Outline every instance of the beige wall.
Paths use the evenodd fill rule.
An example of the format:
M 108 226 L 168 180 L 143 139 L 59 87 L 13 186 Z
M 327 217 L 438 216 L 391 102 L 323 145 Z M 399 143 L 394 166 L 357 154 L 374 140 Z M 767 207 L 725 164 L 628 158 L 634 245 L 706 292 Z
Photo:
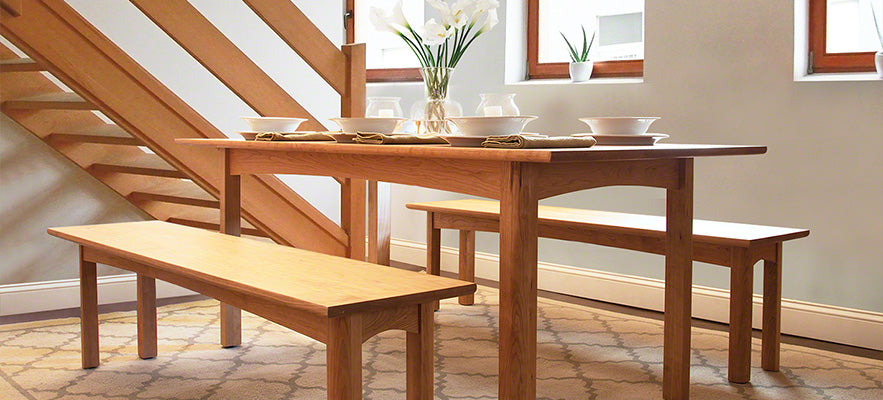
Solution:
M 479 92 L 515 92 L 523 113 L 542 116 L 529 129 L 563 134 L 587 130 L 576 118 L 591 115 L 661 115 L 653 129 L 672 135 L 670 142 L 765 144 L 770 152 L 762 156 L 704 159 L 696 161 L 696 216 L 700 218 L 812 228 L 811 237 L 786 244 L 783 296 L 793 299 L 883 312 L 883 176 L 883 81 L 841 82 L 795 82 L 793 78 L 793 1 L 714 2 L 687 0 L 676 2 L 646 1 L 646 71 L 643 82 L 607 84 L 504 84 L 505 23 L 475 43 L 459 66 L 452 92 L 468 112 L 477 105 Z M 33 234 L 19 239 L 4 225 L 1 240 L 3 283 L 65 278 L 73 266 L 67 256 L 47 257 L 63 245 L 39 232 L 63 215 L 70 224 L 141 217 L 80 171 L 69 168 L 41 144 L 3 120 L 2 215 L 17 215 Z M 231 132 L 245 127 L 237 117 L 252 113 L 124 0 L 105 1 L 69 0 L 85 16 L 222 130 Z M 320 119 L 332 118 L 338 111 L 336 97 L 237 1 L 192 1 Z M 661 257 L 554 241 L 541 241 L 540 260 L 576 266 L 653 277 L 662 277 Z M 663 214 L 665 193 L 657 189 L 607 188 L 548 199 L 548 204 Z M 24 191 L 36 199 L 49 189 L 24 176 L 11 181 L 10 151 L 20 142 L 29 142 L 19 157 L 29 160 L 27 172 L 36 174 L 52 163 L 65 178 L 54 180 L 55 191 L 75 194 L 28 210 L 5 193 Z M 436 191 L 393 186 L 393 237 L 424 241 L 423 215 L 403 209 L 406 202 L 460 197 Z M 337 218 L 337 189 L 334 183 L 320 178 L 284 178 L 331 217 Z M 338 44 L 341 40 L 341 9 L 338 2 L 295 1 Z M 423 93 L 417 84 L 371 85 L 369 95 L 402 95 L 405 109 Z M 695 283 L 727 288 L 728 270 L 699 263 L 695 269 Z M 496 252 L 496 235 L 479 234 L 479 251 Z M 445 245 L 457 246 L 455 235 L 445 234 Z M 76 216 L 69 210 L 93 210 Z M 40 274 L 22 272 L 42 267 Z

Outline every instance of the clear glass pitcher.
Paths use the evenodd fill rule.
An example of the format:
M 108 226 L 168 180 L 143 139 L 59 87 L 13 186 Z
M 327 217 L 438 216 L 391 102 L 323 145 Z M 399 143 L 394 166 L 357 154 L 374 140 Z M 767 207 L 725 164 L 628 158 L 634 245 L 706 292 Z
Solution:
M 367 97 L 367 104 L 365 112 L 365 117 L 399 118 L 403 117 L 403 112 L 400 103 L 400 97 Z
M 504 94 L 494 93 L 480 93 L 481 101 L 476 110 L 476 116 L 516 116 L 520 115 L 520 111 L 514 101 L 515 94 L 513 93 Z

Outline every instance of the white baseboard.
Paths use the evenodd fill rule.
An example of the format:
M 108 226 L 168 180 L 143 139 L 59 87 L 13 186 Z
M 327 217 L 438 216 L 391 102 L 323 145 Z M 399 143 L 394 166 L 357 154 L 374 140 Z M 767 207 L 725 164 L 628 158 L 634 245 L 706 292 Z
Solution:
M 543 290 L 645 309 L 663 311 L 664 283 L 659 280 L 541 262 L 538 266 L 538 287 Z M 782 333 L 883 351 L 883 313 L 782 299 Z M 79 307 L 79 287 L 77 279 L 0 286 L 0 316 Z M 698 286 L 693 286 L 693 317 L 723 323 L 728 321 L 729 294 L 727 290 Z M 98 278 L 99 304 L 111 304 L 136 300 L 136 281 L 134 273 Z M 424 243 L 393 239 L 391 248 L 392 260 L 425 267 L 426 248 Z M 476 277 L 498 281 L 498 255 L 476 252 Z M 157 281 L 157 297 L 162 298 L 192 295 L 197 293 L 165 282 Z M 456 248 L 442 247 L 442 270 L 452 272 L 457 272 L 458 257 Z M 754 328 L 761 328 L 762 296 L 754 295 Z
M 632 276 L 555 264 L 540 262 L 538 266 L 538 287 L 543 290 L 656 311 L 663 311 L 664 281 Z M 782 333 L 797 336 L 879 350 L 883 350 L 883 313 L 782 299 Z M 693 317 L 727 324 L 729 316 L 729 291 L 710 287 L 693 286 Z M 393 239 L 391 247 L 391 258 L 396 261 L 425 267 L 426 249 L 425 243 Z M 475 271 L 477 277 L 498 281 L 499 255 L 476 252 Z M 457 248 L 442 247 L 442 271 L 457 272 L 458 258 Z M 762 296 L 754 295 L 753 326 L 759 329 L 762 321 Z
M 0 286 L 0 316 L 73 308 L 79 307 L 79 279 L 68 279 L 55 281 L 5 285 Z M 111 304 L 132 301 L 136 301 L 136 274 L 131 274 L 98 277 L 98 296 L 99 304 Z M 163 298 L 193 295 L 198 293 L 168 283 L 157 280 L 157 298 Z

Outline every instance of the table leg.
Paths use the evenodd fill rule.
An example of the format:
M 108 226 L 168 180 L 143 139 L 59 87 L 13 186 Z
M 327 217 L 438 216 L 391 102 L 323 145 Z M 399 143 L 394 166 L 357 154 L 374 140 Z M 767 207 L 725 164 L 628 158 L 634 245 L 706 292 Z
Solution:
M 368 181 L 368 261 L 374 263 L 384 265 L 390 265 L 390 241 L 391 237 L 390 232 L 391 221 L 390 206 L 390 192 L 391 184 L 384 182 L 372 181 Z
M 426 270 L 427 274 L 439 276 L 441 271 L 441 230 L 434 225 L 434 213 L 431 212 L 427 212 L 427 253 Z M 438 310 L 440 307 L 439 301 L 435 300 L 433 303 L 434 310 Z
M 220 232 L 236 236 L 241 236 L 241 187 L 240 176 L 231 174 L 230 163 L 230 149 L 223 149 L 222 164 L 223 177 L 220 192 Z M 220 307 L 221 342 L 222 347 L 234 347 L 241 345 L 241 312 L 238 308 L 222 303 Z
M 98 315 L 97 284 L 97 271 L 95 262 L 85 261 L 83 257 L 83 247 L 80 245 L 80 291 L 81 313 L 81 347 L 82 369 L 94 368 L 100 364 L 99 354 Z
M 667 204 L 666 211 L 667 219 L 665 275 L 663 397 L 667 400 L 689 399 L 690 367 L 690 357 L 692 267 L 693 184 L 693 159 L 679 159 L 677 163 L 679 187 L 667 189 Z
M 365 238 L 366 230 L 366 180 L 345 178 L 341 184 L 341 226 L 349 236 L 347 257 L 362 261 L 366 261 L 366 256 L 365 252 L 366 248 Z
M 499 398 L 508 400 L 515 399 L 536 399 L 537 311 L 537 244 L 538 198 L 535 188 L 535 174 L 529 164 L 507 163 L 504 168 L 501 198 L 500 231 L 500 306 L 499 361 Z
M 148 277 L 137 273 L 137 325 L 138 347 L 139 357 L 143 359 L 153 358 L 157 356 L 157 327 L 156 282 L 154 278 Z
M 361 379 L 362 375 L 361 342 L 362 328 L 361 317 L 357 315 L 347 315 L 341 317 L 331 318 L 328 323 L 328 332 L 326 360 L 327 367 L 327 383 L 328 387 L 327 398 L 338 400 L 354 400 L 362 398 L 362 386 Z
M 475 282 L 475 231 L 460 230 L 459 251 L 459 261 L 458 265 L 459 279 L 471 282 Z M 474 294 L 459 296 L 459 304 L 464 305 L 474 305 Z

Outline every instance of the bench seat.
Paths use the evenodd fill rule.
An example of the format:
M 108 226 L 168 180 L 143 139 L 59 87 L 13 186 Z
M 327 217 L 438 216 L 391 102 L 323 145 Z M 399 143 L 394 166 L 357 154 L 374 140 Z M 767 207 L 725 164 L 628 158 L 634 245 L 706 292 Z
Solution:
M 155 279 L 166 281 L 212 297 L 232 306 L 248 311 L 327 344 L 328 399 L 361 399 L 361 343 L 379 332 L 391 329 L 401 329 L 407 332 L 407 388 L 410 398 L 431 399 L 433 390 L 433 303 L 441 299 L 474 293 L 476 284 L 397 269 L 159 221 L 50 228 L 48 233 L 80 244 L 80 261 L 83 368 L 99 366 L 98 340 L 96 262 L 136 272 L 138 279 L 138 344 L 140 358 L 156 357 L 156 306 Z
M 753 265 L 760 260 L 764 261 L 763 319 L 762 334 L 762 367 L 767 370 L 777 371 L 779 366 L 782 242 L 809 236 L 809 230 L 702 220 L 694 220 L 693 233 L 693 260 L 731 268 L 729 358 L 729 381 L 743 383 L 750 378 L 750 354 L 753 284 Z M 580 242 L 665 255 L 666 217 L 546 206 L 538 206 L 538 237 Z M 469 199 L 406 204 L 409 209 L 426 211 L 428 215 L 427 238 L 427 270 L 432 274 L 440 274 L 440 229 L 456 229 L 460 231 L 460 279 L 474 281 L 474 231 L 499 232 L 499 203 L 495 201 Z M 460 304 L 469 305 L 474 301 L 471 295 L 460 297 Z

